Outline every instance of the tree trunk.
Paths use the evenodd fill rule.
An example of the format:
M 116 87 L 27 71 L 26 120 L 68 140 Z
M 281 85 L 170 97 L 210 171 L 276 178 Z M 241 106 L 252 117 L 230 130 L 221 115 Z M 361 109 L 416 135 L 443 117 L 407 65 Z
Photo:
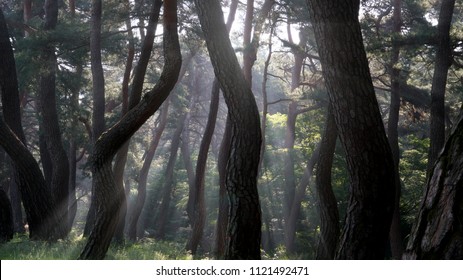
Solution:
M 20 186 L 21 195 L 29 227 L 29 235 L 31 239 L 50 241 L 55 241 L 59 238 L 61 238 L 63 233 L 61 216 L 57 215 L 51 193 L 45 182 L 44 178 L 37 163 L 32 155 L 7 125 L 3 118 L 3 114 L 0 114 L 0 144 L 9 155 L 18 171 L 24 180 Z
M 2 11 L 0 9 L 0 76 L 1 98 L 2 106 L 5 122 L 24 145 L 26 145 L 26 141 L 21 122 L 20 102 L 17 75 L 16 72 L 16 65 L 4 16 Z M 15 166 L 12 163 L 11 174 L 11 178 L 9 188 L 11 203 L 13 211 L 13 219 L 15 232 L 24 233 L 24 225 L 22 219 L 21 199 L 19 193 L 19 189 L 23 183 L 24 179 Z
M 191 251 L 193 255 L 195 255 L 199 244 L 203 235 L 203 233 L 206 217 L 205 194 L 205 188 L 204 184 L 207 160 L 209 149 L 215 128 L 219 105 L 220 94 L 220 87 L 218 81 L 215 80 L 212 88 L 208 119 L 201 143 L 196 165 L 196 170 L 194 186 L 193 217 L 192 233 L 188 242 L 186 249 Z
M 127 13 L 128 18 L 126 20 L 126 28 L 128 33 L 127 56 L 123 78 L 121 94 L 122 104 L 121 117 L 126 114 L 129 109 L 129 86 L 130 74 L 132 71 L 132 67 L 135 53 L 134 38 L 131 26 L 129 13 Z M 117 154 L 113 167 L 113 171 L 115 178 L 115 182 L 118 186 L 118 188 L 124 188 L 124 173 L 127 160 L 130 143 L 128 140 L 121 148 Z M 124 239 L 124 232 L 128 206 L 127 201 L 127 196 L 130 191 L 126 189 L 126 196 L 124 197 L 120 212 L 119 222 L 115 234 L 114 238 L 117 243 L 122 243 Z M 130 2 L 125 0 L 124 7 L 127 11 L 130 11 Z
M 13 237 L 14 230 L 13 223 L 13 216 L 11 204 L 9 199 L 7 195 L 4 190 L 0 188 L 0 240 L 0 244 L 10 241 Z
M 285 222 L 285 243 L 286 249 L 288 253 L 294 253 L 295 249 L 295 243 L 297 224 L 300 214 L 301 204 L 306 196 L 306 191 L 307 187 L 312 180 L 313 170 L 319 156 L 320 143 L 313 152 L 307 164 L 306 168 L 302 177 L 299 182 L 295 191 L 294 196 L 290 210 L 289 216 Z
M 296 123 L 299 112 L 298 111 L 298 102 L 293 99 L 288 106 L 288 111 L 287 115 L 285 141 L 284 146 L 286 150 L 284 161 L 285 191 L 285 204 L 284 208 L 285 230 L 285 246 L 287 253 L 291 254 L 294 253 L 294 245 L 296 229 L 296 220 L 290 221 L 293 205 L 300 209 L 300 205 L 294 204 L 294 202 L 296 191 L 296 179 L 294 167 L 295 161 L 294 149 L 295 141 Z M 294 60 L 294 65 L 292 69 L 291 82 L 291 92 L 294 92 L 300 85 L 303 62 L 305 57 L 303 52 L 299 51 L 304 49 L 307 42 L 307 36 L 303 36 L 303 32 L 301 29 L 300 34 L 301 39 L 297 48 L 292 49 Z M 300 211 L 294 209 L 295 213 Z M 308 172 L 312 173 L 312 169 Z M 291 218 L 295 219 L 296 217 Z
M 129 219 L 128 236 L 130 240 L 135 241 L 138 235 L 137 232 L 137 226 L 146 198 L 146 192 L 147 180 L 150 167 L 163 132 L 166 126 L 167 122 L 167 118 L 169 105 L 169 101 L 166 100 L 165 104 L 162 108 L 159 125 L 156 128 L 153 133 L 153 137 L 150 144 L 144 160 L 143 165 L 140 171 L 138 181 L 138 192 L 133 210 Z
M 401 10 L 402 0 L 393 0 L 393 20 L 391 60 L 390 64 L 391 86 L 391 100 L 389 110 L 389 115 L 387 131 L 388 139 L 392 153 L 394 162 L 396 186 L 396 191 L 393 215 L 390 232 L 390 245 L 392 257 L 395 259 L 400 259 L 403 253 L 403 243 L 400 228 L 400 200 L 401 186 L 399 172 L 400 153 L 398 139 L 398 128 L 400 105 L 400 73 L 401 71 L 398 65 L 399 61 L 400 49 L 397 40 L 401 33 L 402 20 L 401 17 Z
M 390 148 L 385 132 L 374 91 L 362 38 L 358 15 L 360 1 L 356 0 L 340 2 L 334 1 L 308 0 L 309 11 L 314 29 L 323 70 L 323 74 L 333 108 L 336 123 L 340 138 L 346 152 L 346 159 L 350 176 L 350 194 L 347 215 L 337 258 L 342 259 L 384 259 L 385 251 L 392 217 L 395 193 L 394 165 Z
M 78 135 L 75 133 L 71 133 L 71 138 L 69 141 L 69 150 L 68 152 L 69 158 L 69 215 L 68 224 L 71 229 L 77 213 L 76 185 L 77 165 L 78 160 L 76 154 L 78 148 L 77 145 L 77 139 Z M 81 89 L 80 85 L 73 89 L 70 99 L 71 114 L 72 118 L 72 127 L 77 127 L 79 122 L 79 94 Z M 83 69 L 82 65 L 76 65 L 76 73 L 78 77 L 82 77 Z
M 52 176 L 49 184 L 52 191 L 52 195 L 59 212 L 60 218 L 67 227 L 68 223 L 68 209 L 69 191 L 68 187 L 69 181 L 69 163 L 67 155 L 62 142 L 56 103 L 56 84 L 55 86 L 57 63 L 57 58 L 54 46 L 48 45 L 42 48 L 41 58 L 43 65 L 43 71 L 40 78 L 39 98 L 41 118 L 42 122 L 43 134 L 47 149 L 52 165 Z M 44 31 L 50 31 L 56 28 L 58 17 L 58 0 L 46 0 L 44 8 L 45 12 L 45 16 Z M 61 237 L 65 237 L 71 229 L 66 227 L 63 232 Z
M 169 209 L 173 191 L 174 187 L 174 169 L 178 151 L 180 144 L 180 139 L 184 126 L 186 115 L 186 113 L 183 113 L 178 120 L 176 129 L 172 137 L 169 160 L 166 167 L 164 179 L 164 183 L 162 187 L 162 200 L 157 214 L 156 227 L 156 237 L 160 239 L 164 238 L 166 233 L 165 229 L 169 219 Z
M 316 183 L 316 191 L 318 199 L 318 209 L 320 217 L 320 235 L 316 255 L 316 259 L 327 260 L 331 260 L 335 258 L 336 250 L 338 243 L 340 232 L 339 214 L 336 197 L 335 196 L 332 187 L 331 174 L 336 144 L 337 134 L 336 125 L 332 111 L 331 106 L 329 106 L 326 122 L 321 142 L 320 151 L 317 164 Z
M 147 67 L 151 54 L 153 46 L 156 28 L 158 23 L 160 10 L 162 5 L 162 0 L 154 0 L 152 8 L 151 8 L 149 21 L 146 33 L 143 37 L 143 43 L 137 66 L 134 71 L 134 77 L 132 82 L 132 86 L 128 103 L 128 109 L 131 109 L 140 102 L 143 89 L 144 80 Z M 117 161 L 119 167 L 116 169 L 121 169 L 122 162 L 126 155 L 123 151 Z M 95 215 L 95 206 L 92 199 L 92 202 L 89 211 L 89 215 Z M 87 218 L 87 224 L 91 223 L 92 225 L 94 219 Z M 122 178 L 120 180 L 116 180 L 121 186 Z M 122 149 L 128 149 L 128 143 L 126 143 L 127 146 Z M 100 55 L 100 65 L 101 63 L 101 53 Z M 98 74 L 99 70 L 95 73 Z M 103 96 L 104 98 L 104 91 Z
M 102 0 L 92 0 L 91 16 L 90 20 L 91 24 L 90 37 L 90 56 L 91 62 L 92 84 L 93 109 L 92 114 L 92 141 L 94 145 L 105 129 L 105 120 L 104 116 L 105 110 L 105 87 L 104 73 L 102 65 L 101 52 L 101 38 L 102 16 Z M 93 228 L 95 222 L 97 209 L 96 200 L 94 193 L 95 191 L 92 186 L 92 195 L 91 202 L 87 216 L 84 232 L 84 236 L 88 236 Z M 93 182 L 91 186 L 95 185 Z M 96 180 L 93 177 L 92 180 Z
M 463 120 L 461 117 L 453 132 L 447 141 L 431 173 L 426 187 L 418 217 L 413 227 L 406 251 L 404 255 L 404 259 L 432 259 L 436 260 L 447 259 L 452 259 L 459 260 L 463 259 L 463 222 L 461 218 L 463 215 L 463 178 L 462 174 L 463 166 Z
M 219 206 L 216 231 L 215 252 L 216 259 L 221 259 L 224 257 L 226 249 L 227 229 L 229 206 L 225 182 L 226 172 L 226 166 L 228 159 L 230 149 L 231 131 L 231 126 L 227 117 L 224 134 L 222 139 L 218 161 L 219 185 Z M 229 33 L 235 18 L 236 13 L 239 0 L 232 0 L 230 4 L 230 9 L 226 24 L 227 32 Z M 214 83 L 219 83 L 219 82 L 216 76 Z
M 452 51 L 450 43 L 450 30 L 455 3 L 455 0 L 442 0 L 438 22 L 438 43 L 436 53 L 433 78 L 431 92 L 430 143 L 428 162 L 428 175 L 433 168 L 436 161 L 443 147 L 445 140 L 445 95 L 448 72 L 448 70 L 452 63 Z
M 157 111 L 174 87 L 176 83 L 181 66 L 181 56 L 177 30 L 177 4 L 175 0 L 164 1 L 164 28 L 163 35 L 164 41 L 163 45 L 165 60 L 164 67 L 158 82 L 155 87 L 146 94 L 143 99 L 116 124 L 105 132 L 105 133 L 96 143 L 91 157 L 92 167 L 92 172 L 95 178 L 94 183 L 95 195 L 98 207 L 96 223 L 89 237 L 86 245 L 79 258 L 82 259 L 102 259 L 105 255 L 117 224 L 119 208 L 124 190 L 116 187 L 111 168 L 111 163 L 114 156 L 122 145 L 138 130 L 149 117 Z
M 230 42 L 219 1 L 211 1 L 195 0 L 195 2 L 208 49 L 214 69 L 215 74 L 221 85 L 229 111 L 229 118 L 231 126 L 231 148 L 227 164 L 226 185 L 230 203 L 227 250 L 225 254 L 225 259 L 260 259 L 261 219 L 261 213 L 257 188 L 257 178 L 261 140 L 259 113 L 254 97 L 249 84 L 245 79 Z
M 285 149 L 284 162 L 284 178 L 285 183 L 283 212 L 285 224 L 284 225 L 284 239 L 286 252 L 290 254 L 294 253 L 294 248 L 295 222 L 291 225 L 290 219 L 294 198 L 295 200 L 296 186 L 296 179 L 294 167 L 294 152 L 295 134 L 297 115 L 297 108 L 298 104 L 297 101 L 291 101 L 288 107 L 284 145 Z

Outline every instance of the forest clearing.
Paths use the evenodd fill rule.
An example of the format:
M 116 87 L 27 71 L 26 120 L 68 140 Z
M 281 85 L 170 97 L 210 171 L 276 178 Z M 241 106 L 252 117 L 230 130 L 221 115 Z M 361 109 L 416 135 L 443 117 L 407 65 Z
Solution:
M 120 0 L 3 0 L 0 9 L 0 259 L 229 260 L 335 260 L 463 259 L 463 2 L 452 0 L 347 0 Z

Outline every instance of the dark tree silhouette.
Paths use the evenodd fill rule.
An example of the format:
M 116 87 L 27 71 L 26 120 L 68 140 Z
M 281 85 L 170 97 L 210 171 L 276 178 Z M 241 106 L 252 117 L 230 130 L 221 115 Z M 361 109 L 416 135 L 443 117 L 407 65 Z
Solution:
M 138 104 L 131 110 L 116 124 L 105 132 L 96 143 L 91 157 L 92 171 L 94 177 L 93 186 L 97 208 L 95 224 L 91 232 L 86 245 L 79 259 L 100 259 L 104 258 L 117 225 L 120 207 L 124 194 L 124 190 L 115 186 L 112 170 L 112 160 L 119 149 L 143 124 L 153 114 L 157 111 L 176 84 L 181 66 L 181 56 L 177 30 L 177 2 L 173 0 L 166 0 L 164 4 L 164 18 L 163 45 L 165 62 L 162 73 L 156 86 L 146 94 Z

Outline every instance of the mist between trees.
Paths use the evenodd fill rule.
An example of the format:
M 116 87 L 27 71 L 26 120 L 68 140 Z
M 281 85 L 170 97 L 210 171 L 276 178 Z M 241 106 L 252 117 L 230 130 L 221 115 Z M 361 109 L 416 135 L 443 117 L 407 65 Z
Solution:
M 462 3 L 454 0 L 431 1 L 411 0 L 372 1 L 296 0 L 212 0 L 56 1 L 9 0 L 0 4 L 0 87 L 1 101 L 0 134 L 0 240 L 8 251 L 2 259 L 14 254 L 17 239 L 56 244 L 67 242 L 77 247 L 71 258 L 102 259 L 114 257 L 115 247 L 123 251 L 132 246 L 140 251 L 161 249 L 174 259 L 181 255 L 199 259 L 463 259 L 463 181 L 463 129 L 462 116 L 463 64 Z

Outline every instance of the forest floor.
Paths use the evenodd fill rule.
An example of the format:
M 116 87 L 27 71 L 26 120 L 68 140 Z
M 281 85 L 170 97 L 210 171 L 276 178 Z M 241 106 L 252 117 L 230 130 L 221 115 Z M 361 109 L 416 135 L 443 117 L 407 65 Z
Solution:
M 9 242 L 4 244 L 0 244 L 0 260 L 72 260 L 77 259 L 85 244 L 86 239 L 81 236 L 76 236 L 71 234 L 67 239 L 52 243 L 48 243 L 43 241 L 35 241 L 31 240 L 25 235 L 17 235 Z M 184 260 L 193 259 L 192 255 L 187 253 L 184 248 L 184 244 L 172 242 L 160 241 L 149 238 L 146 238 L 136 243 L 126 241 L 124 244 L 112 244 L 107 252 L 106 259 L 111 260 Z M 203 256 L 202 259 L 207 259 L 207 256 Z

